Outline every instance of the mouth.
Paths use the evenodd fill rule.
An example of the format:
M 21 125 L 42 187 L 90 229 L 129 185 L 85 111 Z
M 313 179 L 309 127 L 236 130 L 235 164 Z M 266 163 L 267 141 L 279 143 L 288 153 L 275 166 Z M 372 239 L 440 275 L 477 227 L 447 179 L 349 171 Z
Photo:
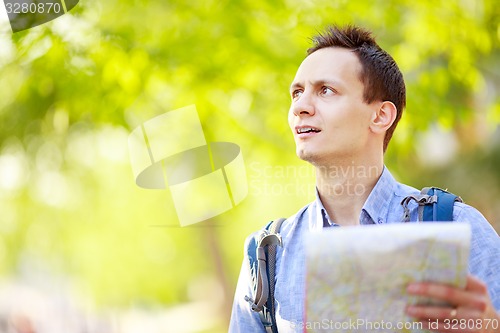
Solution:
M 302 136 L 309 134 L 313 134 L 321 132 L 321 130 L 315 127 L 309 126 L 305 125 L 307 126 L 296 126 L 295 129 L 297 135 Z

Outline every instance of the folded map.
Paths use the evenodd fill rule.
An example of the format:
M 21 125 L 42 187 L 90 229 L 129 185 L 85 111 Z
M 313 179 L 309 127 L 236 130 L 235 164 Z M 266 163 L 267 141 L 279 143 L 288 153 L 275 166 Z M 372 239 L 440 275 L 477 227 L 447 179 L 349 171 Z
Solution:
M 408 295 L 405 289 L 410 282 L 421 281 L 431 281 L 465 287 L 470 243 L 470 226 L 466 223 L 449 222 L 439 223 L 423 222 L 425 223 L 397 223 L 381 225 L 350 227 L 335 227 L 308 234 L 305 241 L 306 255 L 306 309 L 303 327 L 306 332 L 425 332 L 420 326 L 404 313 L 407 304 L 423 304 L 431 301 Z

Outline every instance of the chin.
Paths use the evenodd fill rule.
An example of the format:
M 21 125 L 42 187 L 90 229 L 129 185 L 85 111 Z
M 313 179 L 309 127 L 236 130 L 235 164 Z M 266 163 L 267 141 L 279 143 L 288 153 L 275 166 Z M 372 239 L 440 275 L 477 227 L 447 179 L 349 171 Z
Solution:
M 308 162 L 314 166 L 321 166 L 330 165 L 334 161 L 338 160 L 339 155 L 328 151 L 314 151 L 297 148 L 296 153 L 299 158 L 304 161 Z
M 297 155 L 300 159 L 314 164 L 315 159 L 316 161 L 317 156 L 318 155 L 310 151 L 307 151 L 303 149 L 297 148 L 296 153 Z

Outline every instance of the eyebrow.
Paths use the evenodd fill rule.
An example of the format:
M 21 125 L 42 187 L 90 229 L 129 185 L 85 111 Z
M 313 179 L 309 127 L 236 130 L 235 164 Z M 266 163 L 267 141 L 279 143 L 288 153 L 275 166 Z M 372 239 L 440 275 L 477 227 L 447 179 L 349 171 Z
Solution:
M 343 87 L 342 83 L 336 80 L 326 79 L 318 79 L 320 80 L 309 81 L 309 83 L 313 86 L 332 85 L 336 87 Z M 293 82 L 290 87 L 290 91 L 293 91 L 294 89 L 303 87 L 303 84 L 299 82 Z

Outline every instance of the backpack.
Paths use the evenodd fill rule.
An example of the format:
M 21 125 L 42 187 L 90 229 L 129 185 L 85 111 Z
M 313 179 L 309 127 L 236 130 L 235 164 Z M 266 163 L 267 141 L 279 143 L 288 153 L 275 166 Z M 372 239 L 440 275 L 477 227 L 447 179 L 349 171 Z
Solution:
M 274 302 L 276 251 L 277 246 L 282 246 L 282 240 L 279 232 L 282 224 L 285 218 L 281 218 L 270 222 L 261 230 L 251 235 L 246 242 L 245 247 L 248 258 L 253 288 L 253 298 L 249 296 L 245 296 L 245 301 L 249 302 L 253 312 L 258 312 L 262 323 L 267 333 L 278 333 L 275 315 L 275 306 Z M 453 208 L 455 202 L 463 202 L 461 198 L 445 190 L 435 187 L 424 187 L 419 195 L 411 195 L 404 198 L 401 203 L 404 209 L 403 222 L 410 222 L 410 210 L 407 205 L 413 200 L 417 202 L 418 206 L 418 217 L 417 221 L 453 221 Z
M 254 299 L 249 296 L 245 296 L 245 301 L 250 303 L 252 311 L 258 312 L 262 323 L 267 333 L 278 333 L 275 315 L 274 292 L 275 285 L 274 281 L 275 277 L 276 251 L 277 245 L 282 246 L 282 241 L 279 232 L 282 224 L 286 219 L 281 217 L 280 219 L 269 222 L 262 230 L 251 235 L 247 240 L 245 247 L 250 267 L 250 271 L 252 282 Z

